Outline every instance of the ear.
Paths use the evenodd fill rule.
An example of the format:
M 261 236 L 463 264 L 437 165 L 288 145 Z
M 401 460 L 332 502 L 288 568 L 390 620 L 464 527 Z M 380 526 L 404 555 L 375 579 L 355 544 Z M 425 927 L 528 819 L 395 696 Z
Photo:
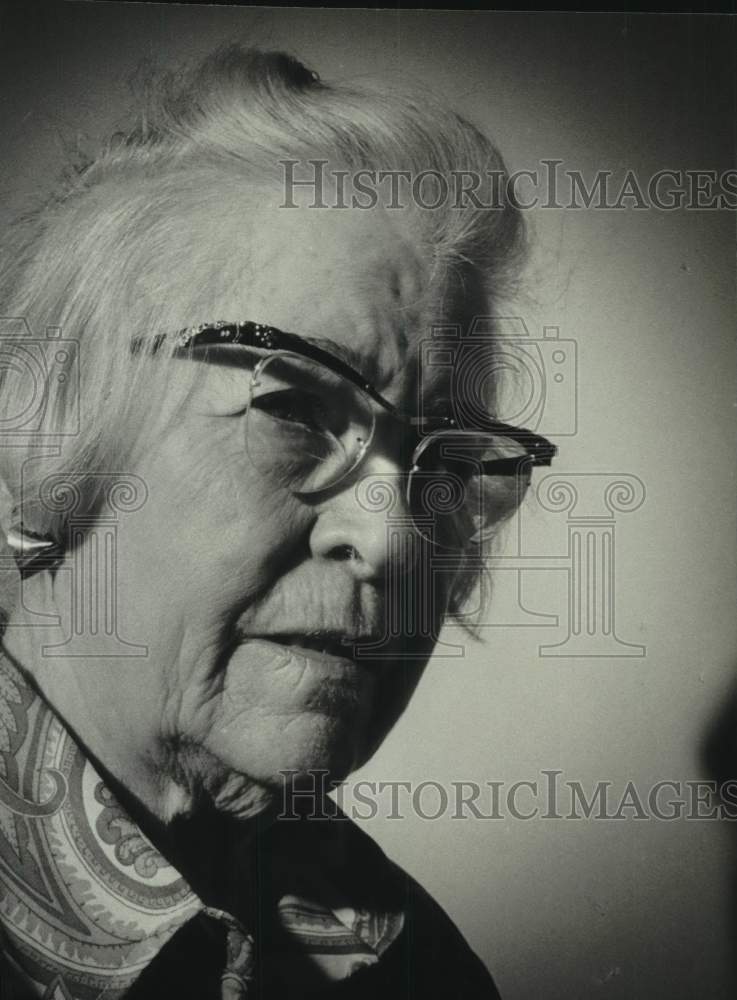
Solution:
M 25 527 L 21 521 L 11 493 L 6 482 L 0 479 L 0 522 L 1 534 L 0 543 L 3 547 L 0 551 L 0 593 L 3 588 L 3 580 L 7 583 L 8 575 L 16 578 L 18 572 L 23 579 L 41 569 L 49 569 L 56 565 L 61 554 L 59 546 L 53 539 L 39 534 Z M 0 596 L 0 607 L 3 602 Z M 16 573 L 11 572 L 15 567 Z
M 0 474 L 0 530 L 5 532 L 10 524 L 14 502 L 13 497 L 4 477 Z
M 8 533 L 11 528 L 13 508 L 14 504 L 12 495 L 4 480 L 0 477 L 0 621 L 3 629 L 9 613 L 16 603 L 19 583 L 19 571 L 12 548 L 8 541 Z
M 13 524 L 13 516 L 15 503 L 13 494 L 9 486 L 0 469 L 0 558 L 4 559 L 11 550 L 8 540 L 8 536 Z

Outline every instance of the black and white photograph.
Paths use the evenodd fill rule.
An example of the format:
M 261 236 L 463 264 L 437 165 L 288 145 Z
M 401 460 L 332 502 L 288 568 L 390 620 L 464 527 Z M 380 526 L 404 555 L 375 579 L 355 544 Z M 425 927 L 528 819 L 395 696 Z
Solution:
M 0 6 L 0 1000 L 729 1000 L 737 989 L 737 300 L 737 22 L 734 14 L 325 8 L 76 0 Z

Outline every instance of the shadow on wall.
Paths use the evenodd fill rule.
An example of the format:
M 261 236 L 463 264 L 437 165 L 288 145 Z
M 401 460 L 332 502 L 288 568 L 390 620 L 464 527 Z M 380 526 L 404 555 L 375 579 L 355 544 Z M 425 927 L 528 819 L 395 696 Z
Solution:
M 720 706 L 706 732 L 702 749 L 702 759 L 709 776 L 721 788 L 728 782 L 732 783 L 731 795 L 723 799 L 733 819 L 721 820 L 730 824 L 731 834 L 731 869 L 725 876 L 728 882 L 729 912 L 729 937 L 731 941 L 737 940 L 737 736 L 737 679 L 735 679 L 730 693 L 724 703 Z M 731 975 L 737 996 L 737 950 L 733 949 Z

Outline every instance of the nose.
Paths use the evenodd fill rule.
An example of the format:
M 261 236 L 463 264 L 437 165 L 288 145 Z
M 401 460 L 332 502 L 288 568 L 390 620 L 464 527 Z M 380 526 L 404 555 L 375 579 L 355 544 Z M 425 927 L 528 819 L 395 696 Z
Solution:
M 310 534 L 310 549 L 316 558 L 341 562 L 359 581 L 378 581 L 386 578 L 387 573 L 405 573 L 416 564 L 422 540 L 415 529 L 406 500 L 406 476 L 394 462 L 378 455 L 370 457 L 362 467 L 360 474 L 318 506 L 318 514 Z

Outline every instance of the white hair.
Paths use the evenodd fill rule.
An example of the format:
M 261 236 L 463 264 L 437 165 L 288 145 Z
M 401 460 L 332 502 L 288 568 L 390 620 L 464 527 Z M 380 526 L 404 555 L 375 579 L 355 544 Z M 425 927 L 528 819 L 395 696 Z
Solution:
M 217 318 L 208 300 L 217 301 L 217 283 L 229 281 L 227 255 L 212 267 L 218 235 L 207 221 L 222 218 L 223 191 L 253 198 L 283 180 L 282 160 L 326 159 L 332 168 L 438 172 L 447 177 L 459 169 L 504 176 L 504 163 L 492 143 L 469 123 L 429 95 L 328 85 L 290 55 L 235 46 L 218 50 L 193 69 L 151 79 L 135 125 L 128 133 L 116 133 L 98 154 L 68 171 L 61 189 L 8 232 L 0 281 L 0 313 L 26 320 L 37 341 L 50 325 L 78 344 L 79 391 L 73 378 L 50 385 L 45 412 L 31 436 L 6 437 L 0 450 L 0 477 L 33 529 L 64 541 L 65 517 L 38 504 L 38 484 L 50 471 L 89 474 L 124 468 L 130 448 L 154 410 L 164 365 L 130 352 L 130 340 Z M 447 204 L 416 213 L 418 232 L 436 272 L 475 273 L 493 295 L 514 272 L 523 243 L 523 226 L 517 208 L 506 201 L 494 208 Z M 17 376 L 18 338 L 4 337 L 0 347 L 0 435 L 27 407 L 28 382 Z M 26 464 L 21 493 L 21 469 L 31 456 L 39 434 L 62 434 L 60 455 Z M 163 281 L 177 273 L 206 275 L 208 287 L 186 289 L 175 301 Z M 183 219 L 193 207 L 201 229 L 183 239 Z M 90 488 L 87 502 L 94 507 L 96 490 Z

